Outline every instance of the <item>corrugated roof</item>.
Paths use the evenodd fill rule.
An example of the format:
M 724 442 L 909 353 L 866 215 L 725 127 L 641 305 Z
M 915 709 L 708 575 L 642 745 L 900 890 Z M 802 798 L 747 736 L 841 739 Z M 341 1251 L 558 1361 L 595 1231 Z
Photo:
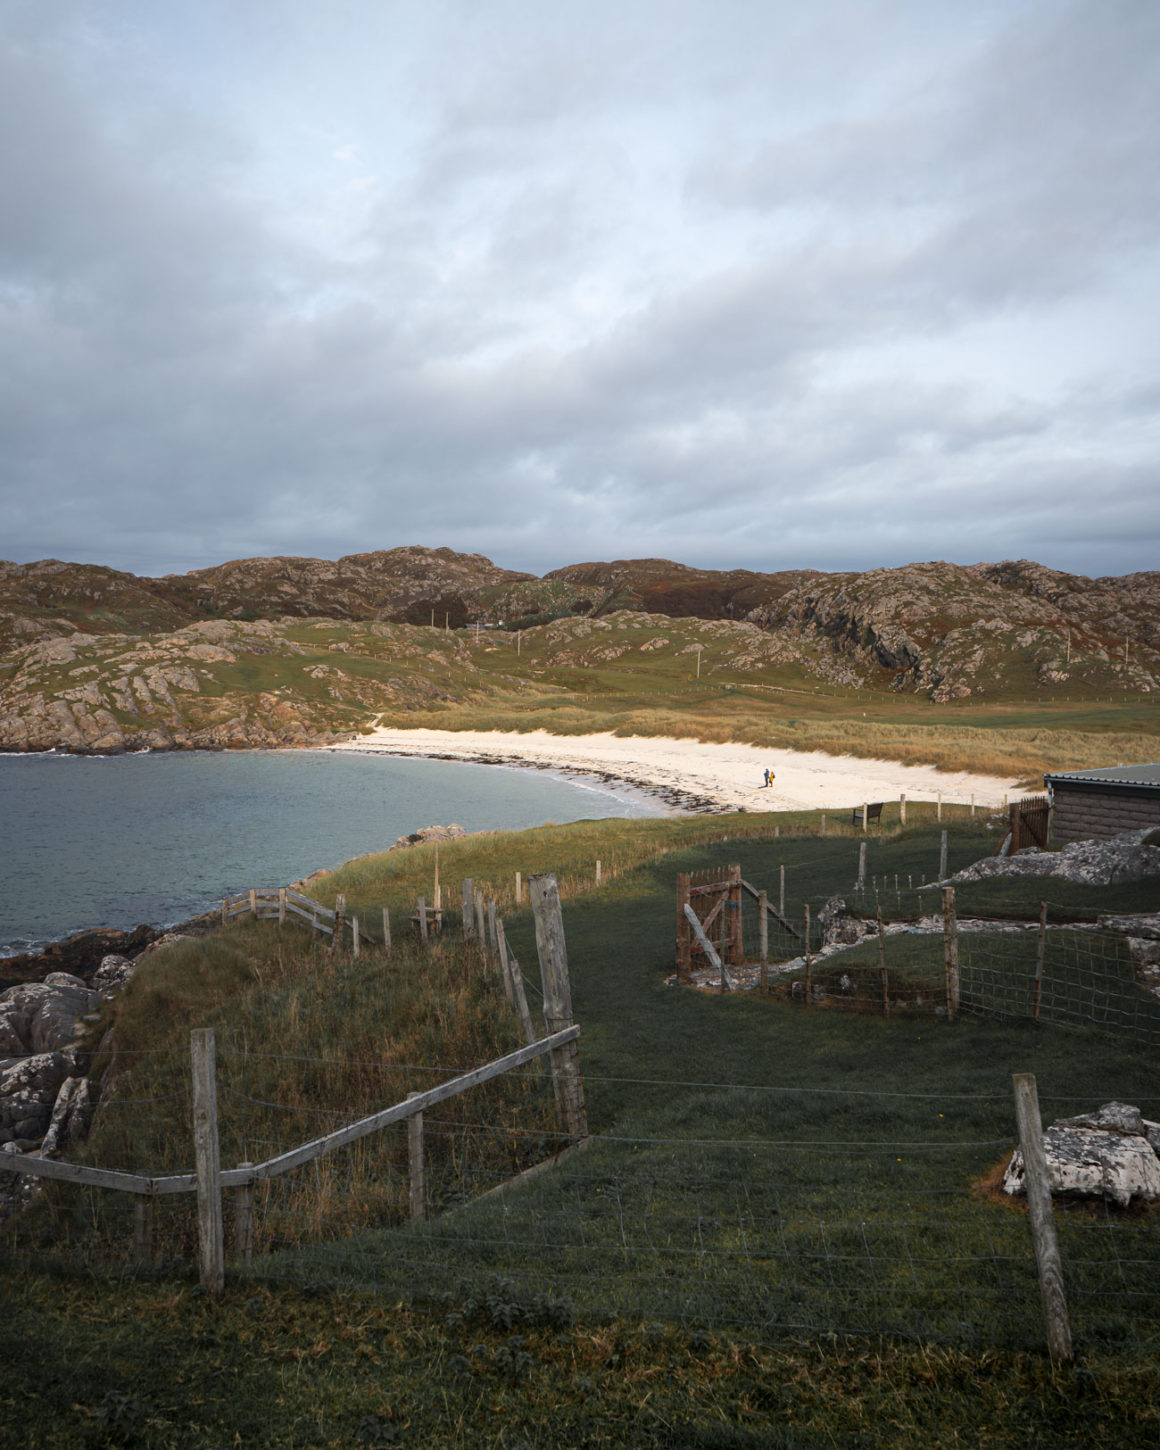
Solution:
M 1160 789 L 1160 762 L 1112 767 L 1072 772 L 1045 774 L 1045 782 L 1065 782 L 1134 786 L 1152 789 Z

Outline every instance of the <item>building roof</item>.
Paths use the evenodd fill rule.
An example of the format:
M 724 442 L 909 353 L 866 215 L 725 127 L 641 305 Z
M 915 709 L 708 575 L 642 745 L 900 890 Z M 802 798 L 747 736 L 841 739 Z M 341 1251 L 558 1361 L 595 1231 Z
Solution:
M 1045 783 L 1056 784 L 1089 784 L 1099 786 L 1118 786 L 1160 791 L 1160 762 L 1103 768 L 1081 771 L 1044 774 Z

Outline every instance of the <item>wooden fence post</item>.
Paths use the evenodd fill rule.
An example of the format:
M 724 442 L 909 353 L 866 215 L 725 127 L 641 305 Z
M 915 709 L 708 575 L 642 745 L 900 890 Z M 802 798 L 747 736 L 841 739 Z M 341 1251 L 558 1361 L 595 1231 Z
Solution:
M 867 842 L 863 841 L 859 847 L 859 857 L 858 872 L 855 889 L 864 892 L 866 879 Z
M 598 888 L 602 882 L 602 868 L 601 861 L 598 857 L 595 862 L 595 884 Z
M 287 897 L 286 888 L 279 888 L 279 925 L 285 923 Z
M 426 909 L 426 900 L 423 895 L 419 895 L 417 899 L 417 916 L 420 940 L 422 944 L 426 945 L 428 938 L 427 918 Z
M 425 1220 L 427 1211 L 423 1112 L 417 1112 L 408 1118 L 408 1149 L 409 1205 L 410 1216 L 413 1221 Z M 416 1091 L 407 1094 L 409 1100 L 422 1095 Z
M 505 994 L 509 1002 L 514 1004 L 515 998 L 513 979 L 502 920 L 497 915 L 495 922 L 496 948 Z
M 224 1254 L 215 1076 L 215 1046 L 213 1029 L 196 1029 L 191 1032 L 191 1053 L 195 1168 L 197 1180 L 197 1197 L 200 1283 L 211 1293 L 219 1293 L 224 1286 Z
M 153 1195 L 134 1194 L 133 1211 L 133 1258 L 136 1263 L 145 1264 L 152 1261 L 153 1253 Z M 151 1171 L 147 1168 L 138 1168 L 138 1176 L 149 1177 Z
M 474 880 L 467 878 L 462 881 L 461 889 L 463 934 L 466 938 L 470 938 L 474 933 L 475 928 L 474 915 Z
M 390 916 L 388 907 L 384 905 L 382 909 L 382 922 L 384 941 L 384 950 L 388 956 L 391 952 L 392 947 L 391 940 L 391 935 Z
M 475 931 L 482 949 L 486 955 L 488 948 L 485 917 L 483 892 L 481 888 L 476 887 L 474 897 Z
M 493 954 L 498 955 L 498 948 L 496 907 L 494 898 L 489 898 L 487 903 L 486 916 L 489 948 Z
M 257 917 L 257 895 L 255 887 L 249 890 L 249 911 L 252 916 Z
M 1049 1353 L 1053 1366 L 1070 1361 L 1073 1356 L 1070 1328 L 1062 1270 L 1053 1217 L 1051 1194 L 1035 1077 L 1031 1074 L 1014 1074 L 1013 1078 L 1017 1119 L 1030 1224 L 1037 1266 Z
M 944 957 L 946 988 L 946 1012 L 948 1023 L 955 1020 L 959 1009 L 960 995 L 957 924 L 954 887 L 943 887 L 942 892 L 944 936 Z
M 221 926 L 226 927 L 228 920 L 228 904 L 227 899 L 222 899 L 221 904 Z
M 901 827 L 906 825 L 906 795 L 901 793 L 899 803 L 899 818 Z
M 888 971 L 887 967 L 884 924 L 880 906 L 877 912 L 878 946 L 878 952 L 880 965 L 883 1015 L 889 1017 Z
M 515 873 L 515 886 L 514 888 L 515 904 L 518 908 L 522 903 L 522 879 L 521 872 L 517 870 Z
M 536 1033 L 528 1005 L 522 972 L 519 964 L 507 941 L 501 918 L 497 923 L 497 929 L 500 945 L 500 950 L 507 964 L 508 977 L 527 1044 L 536 1041 Z
M 346 927 L 346 899 L 344 894 L 338 893 L 335 900 L 335 911 L 331 944 L 331 955 L 335 956 L 341 951 Z
M 690 873 L 678 873 L 676 880 L 676 929 L 675 933 L 677 978 L 679 983 L 687 985 L 691 979 L 692 947 L 692 935 L 691 928 L 684 915 L 684 909 L 690 902 Z
M 1033 991 L 1032 1020 L 1037 1023 L 1039 1019 L 1041 992 L 1045 960 L 1047 902 L 1042 900 L 1041 905 L 1037 944 L 1036 967 Z
M 804 906 L 805 975 L 805 1006 L 810 1006 L 811 990 L 812 964 L 810 950 L 810 909 L 807 902 Z
M 254 1189 L 252 1181 L 236 1186 L 234 1193 L 234 1244 L 235 1256 L 244 1263 L 251 1262 L 253 1254 L 254 1224 L 253 1219 Z M 253 1166 L 249 1161 L 244 1160 L 237 1166 L 241 1169 L 248 1169 Z
M 351 920 L 352 932 L 352 952 L 353 958 L 357 960 L 360 954 L 360 928 L 358 916 L 354 915 Z
M 768 961 L 768 921 L 767 917 L 768 905 L 767 892 L 763 890 L 758 893 L 759 933 L 759 944 L 760 962 L 764 967 Z
M 937 793 L 936 818 L 936 822 L 941 822 L 942 816 L 942 792 Z
M 779 871 L 779 914 L 783 919 L 785 916 L 785 865 L 781 864 Z
M 529 882 L 543 986 L 545 1024 L 550 1035 L 573 1024 L 569 973 L 557 879 L 553 873 L 533 876 Z M 577 1042 L 573 1041 L 551 1052 L 553 1069 L 558 1088 L 561 1113 L 565 1132 L 576 1140 L 588 1137 L 584 1095 Z
M 946 878 L 948 869 L 948 833 L 945 829 L 941 834 L 939 872 L 938 880 L 942 880 Z
M 868 827 L 868 803 L 864 802 L 862 806 L 862 828 L 863 832 L 866 832 Z

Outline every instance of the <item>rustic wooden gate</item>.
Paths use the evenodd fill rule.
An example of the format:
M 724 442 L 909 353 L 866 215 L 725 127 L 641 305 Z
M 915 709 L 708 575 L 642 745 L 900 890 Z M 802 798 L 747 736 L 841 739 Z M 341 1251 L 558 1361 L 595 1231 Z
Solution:
M 1049 800 L 1047 796 L 1031 796 L 1011 803 L 1009 807 L 1009 836 L 1002 841 L 993 853 L 998 856 L 1006 845 L 1010 855 L 1022 849 L 1034 846 L 1045 849 L 1048 843 L 1049 829 Z
M 740 965 L 744 960 L 742 929 L 742 881 L 740 865 L 719 866 L 677 875 L 676 926 L 676 956 L 678 982 L 689 984 L 694 966 L 705 964 L 705 951 L 683 909 L 689 904 L 697 915 L 703 930 L 724 965 Z

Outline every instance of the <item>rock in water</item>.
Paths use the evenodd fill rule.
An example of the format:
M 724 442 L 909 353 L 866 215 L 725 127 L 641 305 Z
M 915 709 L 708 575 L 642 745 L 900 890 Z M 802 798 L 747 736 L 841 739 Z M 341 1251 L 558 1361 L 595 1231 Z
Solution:
M 1106 1199 L 1124 1208 L 1135 1198 L 1153 1203 L 1160 1195 L 1160 1124 L 1145 1120 L 1135 1106 L 1113 1102 L 1106 1104 L 1094 1113 L 1056 1121 L 1043 1134 L 1052 1195 Z M 1010 1195 L 1026 1193 L 1022 1153 L 1016 1149 L 1003 1180 L 1004 1191 Z

